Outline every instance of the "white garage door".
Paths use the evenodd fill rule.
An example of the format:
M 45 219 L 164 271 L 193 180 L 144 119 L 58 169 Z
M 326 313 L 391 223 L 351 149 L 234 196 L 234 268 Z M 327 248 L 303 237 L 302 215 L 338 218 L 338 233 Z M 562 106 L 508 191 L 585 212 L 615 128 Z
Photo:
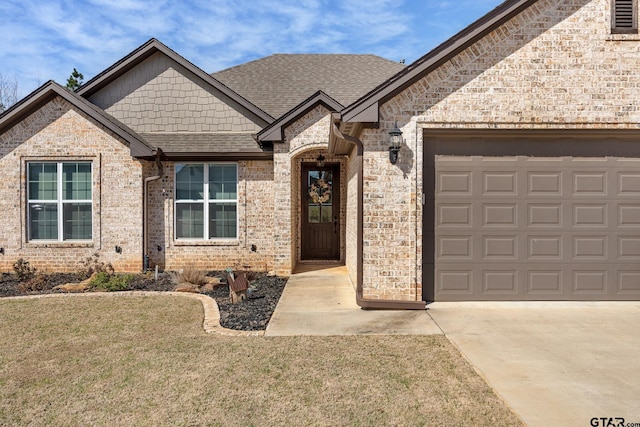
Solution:
M 539 157 L 519 155 L 494 157 L 480 156 L 435 155 L 434 224 L 434 268 L 433 273 L 435 301 L 483 300 L 636 300 L 640 298 L 640 159 L 615 157 Z

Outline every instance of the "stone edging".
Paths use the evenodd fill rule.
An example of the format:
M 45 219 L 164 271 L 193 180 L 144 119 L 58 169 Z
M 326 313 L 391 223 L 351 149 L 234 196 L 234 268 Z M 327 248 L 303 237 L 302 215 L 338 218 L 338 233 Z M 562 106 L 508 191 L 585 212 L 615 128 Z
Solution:
M 204 313 L 203 329 L 208 333 L 214 333 L 227 336 L 264 336 L 265 331 L 241 331 L 229 329 L 220 325 L 220 317 L 218 305 L 214 299 L 205 295 L 181 292 L 132 291 L 119 291 L 117 292 L 70 293 L 48 294 L 8 297 L 0 298 L 0 301 L 5 300 L 22 300 L 48 298 L 81 297 L 113 297 L 160 296 L 183 297 L 199 300 L 202 304 Z

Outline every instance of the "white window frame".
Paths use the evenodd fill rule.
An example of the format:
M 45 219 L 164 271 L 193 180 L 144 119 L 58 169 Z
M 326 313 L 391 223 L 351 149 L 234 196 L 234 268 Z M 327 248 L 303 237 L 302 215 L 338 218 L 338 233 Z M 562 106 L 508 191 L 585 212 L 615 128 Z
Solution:
M 174 239 L 181 242 L 190 241 L 236 241 L 239 239 L 240 223 L 239 200 L 239 166 L 238 162 L 180 162 L 175 164 L 174 171 L 174 223 L 173 225 Z M 235 165 L 236 199 L 209 199 L 209 167 L 212 165 Z M 179 165 L 202 165 L 204 170 L 203 181 L 204 186 L 203 191 L 204 199 L 184 199 L 178 200 L 177 193 L 177 170 Z M 209 238 L 210 208 L 210 204 L 225 204 L 234 203 L 236 207 L 236 224 L 235 237 L 217 237 Z M 203 212 L 203 237 L 177 237 L 178 220 L 177 215 L 177 205 L 182 203 L 188 204 L 193 203 L 201 203 L 204 205 Z
M 93 229 L 94 224 L 93 211 L 93 197 L 94 193 L 93 184 L 93 172 L 94 174 L 93 162 L 84 160 L 68 161 L 43 161 L 34 160 L 26 162 L 26 185 L 27 201 L 26 205 L 27 219 L 27 241 L 36 243 L 57 242 L 92 242 L 94 234 Z M 74 199 L 68 200 L 64 200 L 63 193 L 63 166 L 66 164 L 89 164 L 91 176 L 91 199 L 85 200 Z M 91 239 L 64 239 L 64 204 L 74 204 L 76 203 L 83 203 L 91 205 Z M 57 200 L 31 199 L 30 195 L 29 166 L 32 164 L 56 164 L 56 186 Z M 31 205 L 39 203 L 46 204 L 56 203 L 57 207 L 57 229 L 58 239 L 35 239 L 31 238 L 32 231 L 31 214 Z

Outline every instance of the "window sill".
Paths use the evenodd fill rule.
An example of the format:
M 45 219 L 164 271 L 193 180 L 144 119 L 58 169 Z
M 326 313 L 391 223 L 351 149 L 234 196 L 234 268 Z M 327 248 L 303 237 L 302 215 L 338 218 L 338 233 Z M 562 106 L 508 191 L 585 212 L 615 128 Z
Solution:
M 239 240 L 235 239 L 231 239 L 229 240 L 174 240 L 174 246 L 239 246 L 240 244 Z
M 31 248 L 91 248 L 95 247 L 94 242 L 90 241 L 84 242 L 74 242 L 44 241 L 31 241 L 26 243 L 26 247 Z
M 606 40 L 609 41 L 640 41 L 640 34 L 636 33 L 612 33 L 607 36 Z

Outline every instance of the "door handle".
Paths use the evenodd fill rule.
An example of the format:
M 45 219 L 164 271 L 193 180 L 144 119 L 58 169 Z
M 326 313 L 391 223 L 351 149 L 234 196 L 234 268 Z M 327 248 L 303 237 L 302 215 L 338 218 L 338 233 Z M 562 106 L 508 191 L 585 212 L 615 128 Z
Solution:
M 337 217 L 334 217 L 334 224 L 333 222 L 334 228 L 334 234 L 337 234 L 337 226 L 338 224 Z

